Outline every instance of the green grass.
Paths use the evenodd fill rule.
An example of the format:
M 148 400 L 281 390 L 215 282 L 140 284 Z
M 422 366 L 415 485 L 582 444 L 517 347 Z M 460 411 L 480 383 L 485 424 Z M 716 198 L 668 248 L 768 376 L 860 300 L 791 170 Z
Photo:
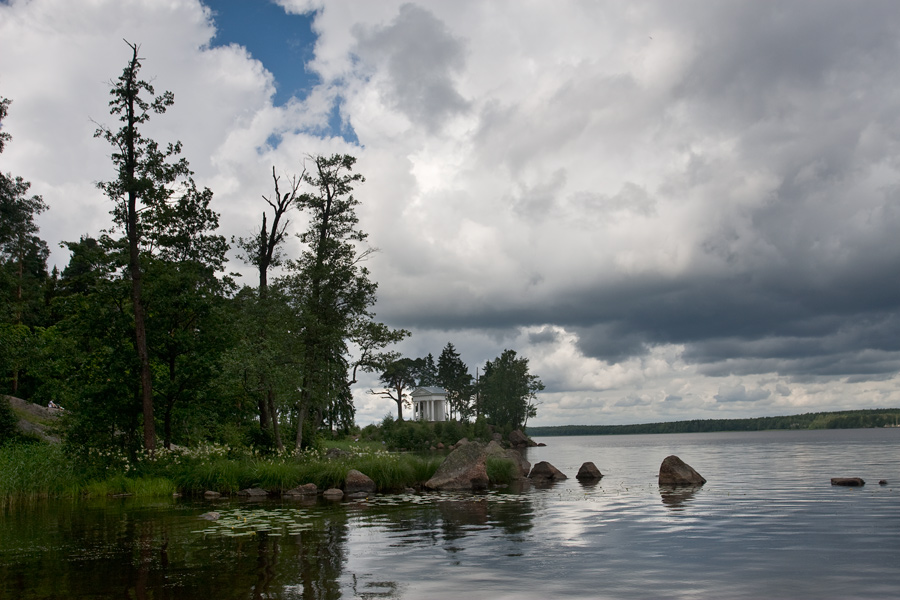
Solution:
M 320 452 L 263 456 L 254 453 L 214 447 L 171 453 L 159 452 L 156 457 L 130 461 L 123 455 L 108 451 L 89 453 L 80 461 L 67 455 L 63 446 L 36 443 L 32 444 L 8 444 L 0 449 L 0 504 L 19 499 L 68 496 L 98 497 L 127 494 L 137 497 L 164 497 L 179 491 L 189 494 L 200 494 L 209 490 L 231 495 L 251 486 L 281 493 L 304 483 L 313 483 L 320 489 L 341 486 L 349 470 L 356 469 L 373 479 L 379 492 L 392 492 L 422 484 L 430 478 L 443 460 L 443 456 L 388 453 L 380 449 L 380 444 L 347 444 L 347 456 L 330 459 Z M 371 451 L 370 446 L 377 446 L 379 451 Z
M 516 478 L 518 470 L 518 466 L 511 460 L 493 456 L 489 456 L 486 460 L 486 469 L 489 480 L 495 484 L 508 484 Z
M 37 443 L 19 444 L 12 443 L 0 447 L 0 503 L 6 503 L 18 499 L 24 500 L 77 493 L 81 486 L 81 481 L 77 473 L 74 462 L 67 456 L 59 445 L 53 445 Z

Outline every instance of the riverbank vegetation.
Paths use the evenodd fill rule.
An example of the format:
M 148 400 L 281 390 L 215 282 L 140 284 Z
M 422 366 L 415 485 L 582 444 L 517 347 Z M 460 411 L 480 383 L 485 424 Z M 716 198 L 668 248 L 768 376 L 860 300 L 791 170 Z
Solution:
M 748 431 L 814 429 L 834 429 L 892 427 L 900 427 L 900 408 L 807 413 L 798 415 L 739 419 L 709 419 L 627 425 L 576 425 L 535 427 L 529 428 L 529 435 L 536 436 L 605 435 L 670 433 L 696 433 L 726 431 Z
M 380 492 L 393 492 L 420 485 L 434 474 L 444 457 L 439 454 L 390 453 L 369 445 L 343 444 L 349 449 L 328 452 L 312 449 L 301 452 L 280 452 L 265 454 L 246 448 L 232 448 L 220 445 L 206 445 L 191 449 L 159 450 L 152 454 L 140 452 L 134 459 L 118 451 L 92 450 L 76 456 L 69 454 L 64 445 L 35 442 L 18 442 L 0 446 L 0 505 L 48 497 L 92 497 L 126 495 L 138 497 L 170 497 L 174 494 L 201 495 L 208 490 L 230 495 L 247 488 L 262 488 L 276 494 L 309 482 L 321 489 L 341 486 L 349 470 L 356 469 L 372 478 Z M 502 465 L 494 466 L 498 478 L 502 476 Z

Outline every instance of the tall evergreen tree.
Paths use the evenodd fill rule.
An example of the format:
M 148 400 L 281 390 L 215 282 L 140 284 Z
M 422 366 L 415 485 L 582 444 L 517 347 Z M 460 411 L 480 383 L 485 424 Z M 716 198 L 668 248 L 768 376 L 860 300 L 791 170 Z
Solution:
M 1 390 L 19 396 L 22 372 L 27 369 L 35 341 L 32 327 L 45 324 L 45 291 L 49 279 L 46 265 L 49 252 L 47 245 L 38 235 L 39 229 L 34 218 L 48 208 L 40 195 L 27 195 L 31 184 L 16 175 L 0 173 L 0 370 L 3 374 L 4 384 Z M 0 97 L 0 127 L 7 114 L 11 101 Z M 0 153 L 11 138 L 8 133 L 0 131 Z
M 418 385 L 422 387 L 435 386 L 439 385 L 438 369 L 435 363 L 433 355 L 430 352 L 427 356 L 421 359 L 421 366 L 418 375 Z
M 457 415 L 460 420 L 468 420 L 472 415 L 471 399 L 474 392 L 473 379 L 466 366 L 453 344 L 448 342 L 438 358 L 437 369 L 438 384 L 447 391 L 447 397 L 452 411 Z
M 150 242 L 148 231 L 153 219 L 166 213 L 167 206 L 180 190 L 185 194 L 196 193 L 187 161 L 178 157 L 181 151 L 181 143 L 170 144 L 163 150 L 153 139 L 145 138 L 140 129 L 150 118 L 151 112 L 162 115 L 175 101 L 171 91 L 156 97 L 153 85 L 139 78 L 141 63 L 138 45 L 128 43 L 133 55 L 111 89 L 110 114 L 117 116 L 121 124 L 117 131 L 101 125 L 94 134 L 113 145 L 112 161 L 116 169 L 116 179 L 97 184 L 114 204 L 112 213 L 116 227 L 124 229 L 127 243 L 127 272 L 131 287 L 134 345 L 139 366 L 144 447 L 152 452 L 156 446 L 151 360 L 147 340 L 147 314 L 144 296 L 145 269 L 141 259 L 142 248 Z
M 313 429 L 317 428 L 329 413 L 352 419 L 352 405 L 347 375 L 349 368 L 348 343 L 359 320 L 370 317 L 369 308 L 374 304 L 377 285 L 370 279 L 368 270 L 360 264 L 373 250 L 357 248 L 368 236 L 359 229 L 355 209 L 359 202 L 352 194 L 354 185 L 365 181 L 361 174 L 352 173 L 356 158 L 348 155 L 312 156 L 312 170 L 303 174 L 303 182 L 312 190 L 298 196 L 297 206 L 309 216 L 309 227 L 299 237 L 307 247 L 299 259 L 290 263 L 290 273 L 285 279 L 297 313 L 300 317 L 299 342 L 297 349 L 298 366 L 302 379 L 299 399 L 295 406 L 297 448 L 302 446 L 304 426 L 309 415 L 313 416 Z

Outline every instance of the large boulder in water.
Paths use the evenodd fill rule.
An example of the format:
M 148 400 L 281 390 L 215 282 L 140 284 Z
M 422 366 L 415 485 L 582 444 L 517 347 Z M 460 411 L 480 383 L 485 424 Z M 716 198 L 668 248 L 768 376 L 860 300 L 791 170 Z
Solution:
M 665 458 L 660 467 L 658 481 L 659 485 L 701 485 L 705 484 L 707 480 L 701 476 L 698 472 L 688 465 L 677 456 L 672 455 Z
M 603 476 L 602 474 L 593 462 L 584 462 L 580 468 L 575 478 L 581 481 L 593 481 L 601 479 Z
M 432 477 L 425 483 L 425 487 L 435 490 L 446 490 L 455 491 L 485 489 L 489 483 L 486 468 L 486 446 L 479 442 L 470 442 L 460 446 L 449 454 Z
M 350 469 L 346 477 L 344 484 L 344 491 L 347 495 L 361 492 L 368 493 L 373 493 L 376 489 L 376 484 L 370 477 L 355 469 Z
M 560 471 L 550 463 L 545 461 L 542 461 L 534 465 L 528 477 L 533 480 L 550 481 L 555 481 L 567 479 L 567 476 Z

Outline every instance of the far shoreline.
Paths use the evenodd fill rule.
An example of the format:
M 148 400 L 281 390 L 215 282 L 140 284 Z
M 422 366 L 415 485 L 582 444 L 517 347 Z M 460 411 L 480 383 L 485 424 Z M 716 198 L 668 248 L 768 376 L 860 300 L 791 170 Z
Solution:
M 875 409 L 806 413 L 796 415 L 734 419 L 703 419 L 624 425 L 584 425 L 538 426 L 528 427 L 527 432 L 530 437 L 543 437 L 597 435 L 660 434 L 671 433 L 696 433 L 742 431 L 791 430 L 851 429 L 866 428 L 889 428 L 900 427 L 900 408 Z

